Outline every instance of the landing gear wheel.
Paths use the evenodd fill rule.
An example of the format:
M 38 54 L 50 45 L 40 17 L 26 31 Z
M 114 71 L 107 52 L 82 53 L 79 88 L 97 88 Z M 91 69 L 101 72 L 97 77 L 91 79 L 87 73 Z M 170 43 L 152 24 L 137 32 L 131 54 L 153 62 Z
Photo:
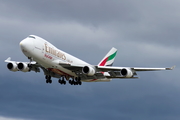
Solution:
M 48 79 L 47 81 L 46 79 L 46 83 L 49 83 Z
M 64 85 L 66 85 L 66 81 L 63 81 Z
M 46 83 L 52 83 L 51 76 L 46 75 L 45 77 L 46 79 Z
M 73 85 L 74 85 L 75 81 L 73 79 L 70 84 Z
M 53 80 L 46 80 L 46 83 L 50 83 L 51 85 L 52 81 Z
M 73 81 L 69 80 L 69 84 L 73 83 L 71 82 Z
M 77 83 L 80 85 L 82 85 L 82 82 L 80 81 Z
M 52 82 L 52 80 L 49 80 L 50 85 Z
M 61 80 L 59 78 L 58 82 L 61 83 Z

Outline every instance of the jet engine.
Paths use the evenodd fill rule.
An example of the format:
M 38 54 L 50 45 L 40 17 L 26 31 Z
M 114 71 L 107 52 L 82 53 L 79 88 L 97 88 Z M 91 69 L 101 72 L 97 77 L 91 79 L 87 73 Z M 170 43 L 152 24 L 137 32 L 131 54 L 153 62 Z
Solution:
M 7 68 L 11 71 L 15 72 L 18 71 L 17 64 L 13 62 L 11 62 L 7 64 Z
M 30 70 L 30 68 L 29 68 L 27 63 L 25 63 L 21 62 L 23 63 L 18 63 L 17 67 L 20 71 L 25 72 L 29 72 Z
M 96 73 L 95 69 L 89 66 L 86 66 L 82 68 L 82 71 L 83 73 L 89 75 L 87 76 L 92 76 Z
M 127 78 L 129 78 L 133 77 L 133 73 L 132 70 L 131 70 L 127 68 L 123 68 L 121 71 L 121 75 Z

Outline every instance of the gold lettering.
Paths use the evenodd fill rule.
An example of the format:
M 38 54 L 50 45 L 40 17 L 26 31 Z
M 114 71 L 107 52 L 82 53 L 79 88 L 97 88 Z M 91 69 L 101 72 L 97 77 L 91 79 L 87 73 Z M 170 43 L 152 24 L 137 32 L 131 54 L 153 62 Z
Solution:
M 46 52 L 51 54 L 64 60 L 66 60 L 66 58 L 65 54 L 61 53 L 60 51 L 55 48 L 51 47 L 50 48 L 46 42 L 45 44 L 45 50 Z
M 54 50 L 54 55 L 57 56 L 56 54 L 57 52 L 58 51 Z
M 66 60 L 66 57 L 63 53 L 62 59 Z
M 59 57 L 59 52 L 57 52 L 57 57 Z
M 50 47 L 47 48 L 49 49 L 48 53 L 52 52 L 51 51 Z
M 49 50 L 47 44 L 45 42 L 45 51 L 48 52 L 49 52 Z
M 54 49 L 52 47 L 52 55 L 54 55 Z
M 52 55 L 54 55 L 54 49 L 52 47 Z

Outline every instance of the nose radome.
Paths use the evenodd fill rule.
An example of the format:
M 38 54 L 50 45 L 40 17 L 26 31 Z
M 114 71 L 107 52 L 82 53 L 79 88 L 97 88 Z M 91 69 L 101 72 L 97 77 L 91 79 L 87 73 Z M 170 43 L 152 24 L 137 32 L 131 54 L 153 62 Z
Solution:
M 23 52 L 32 52 L 33 48 L 34 48 L 33 41 L 33 40 L 27 38 L 25 39 L 20 42 L 20 46 Z
M 28 47 L 28 44 L 26 39 L 25 39 L 20 42 L 20 46 L 23 51 L 27 51 Z
M 20 43 L 20 45 L 22 48 L 25 43 L 24 41 L 26 40 L 22 40 Z

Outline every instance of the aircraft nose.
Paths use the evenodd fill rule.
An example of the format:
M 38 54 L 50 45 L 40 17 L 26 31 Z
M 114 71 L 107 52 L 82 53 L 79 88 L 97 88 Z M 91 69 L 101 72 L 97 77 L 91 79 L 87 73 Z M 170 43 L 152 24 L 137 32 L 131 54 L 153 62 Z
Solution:
M 25 39 L 21 41 L 20 44 L 21 47 L 25 46 L 27 44 L 27 40 Z
M 33 48 L 34 48 L 33 41 L 30 39 L 27 38 L 23 40 L 20 42 L 21 51 L 22 49 L 23 53 L 28 53 L 32 52 Z

